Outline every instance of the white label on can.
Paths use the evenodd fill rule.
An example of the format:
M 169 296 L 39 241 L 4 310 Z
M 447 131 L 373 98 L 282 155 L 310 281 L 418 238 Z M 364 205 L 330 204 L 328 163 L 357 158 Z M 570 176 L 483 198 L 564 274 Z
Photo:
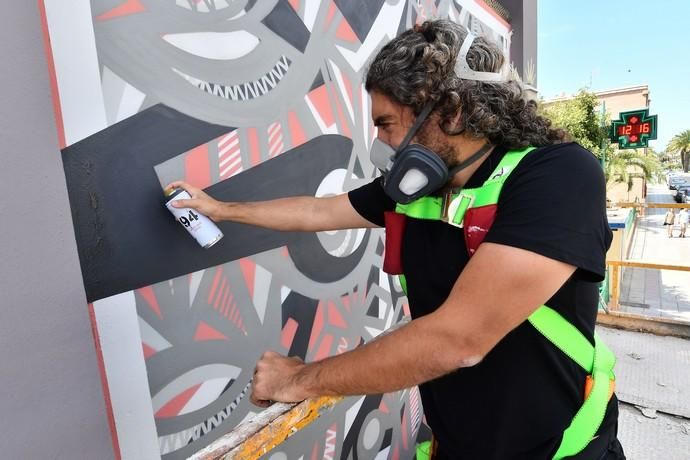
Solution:
M 213 245 L 223 237 L 223 234 L 213 221 L 206 216 L 195 210 L 190 208 L 176 208 L 172 206 L 172 202 L 182 199 L 191 199 L 189 193 L 183 190 L 167 202 L 166 206 L 176 219 L 196 240 L 202 247 L 207 248 Z

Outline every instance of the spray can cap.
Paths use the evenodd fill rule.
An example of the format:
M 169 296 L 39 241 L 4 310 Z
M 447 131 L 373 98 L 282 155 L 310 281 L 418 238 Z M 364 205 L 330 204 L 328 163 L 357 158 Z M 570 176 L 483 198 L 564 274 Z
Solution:
M 173 188 L 165 189 L 164 192 L 165 196 L 169 199 L 171 199 L 181 193 L 185 191 L 183 188 L 177 187 L 178 188 Z

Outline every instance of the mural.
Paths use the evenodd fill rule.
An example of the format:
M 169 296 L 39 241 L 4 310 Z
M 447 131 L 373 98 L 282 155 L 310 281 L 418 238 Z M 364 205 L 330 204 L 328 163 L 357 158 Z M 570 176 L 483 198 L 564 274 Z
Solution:
M 398 281 L 382 272 L 383 230 L 351 230 L 313 234 L 279 233 L 233 223 L 219 224 L 226 237 L 209 250 L 200 249 L 163 207 L 162 185 L 180 177 L 224 200 L 260 200 L 293 195 L 324 196 L 347 191 L 376 177 L 367 152 L 376 133 L 369 114 L 369 99 L 362 82 L 368 60 L 386 41 L 425 18 L 448 17 L 494 39 L 508 52 L 511 28 L 481 1 L 467 0 L 97 0 L 77 2 L 68 13 L 58 0 L 43 0 L 49 60 L 52 64 L 57 117 L 63 149 L 63 159 L 84 281 L 99 347 L 117 455 L 125 459 L 157 458 L 182 459 L 196 452 L 259 410 L 247 400 L 254 364 L 264 350 L 271 349 L 312 361 L 353 349 L 410 315 Z M 265 456 L 270 459 L 413 459 L 416 441 L 427 438 L 418 391 L 413 389 L 391 394 L 350 398 Z

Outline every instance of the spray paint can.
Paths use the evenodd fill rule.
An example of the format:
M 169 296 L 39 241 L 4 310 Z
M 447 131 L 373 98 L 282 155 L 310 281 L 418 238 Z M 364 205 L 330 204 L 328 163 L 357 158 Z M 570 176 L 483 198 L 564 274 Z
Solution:
M 196 240 L 203 248 L 209 248 L 219 241 L 223 236 L 223 234 L 213 221 L 206 216 L 195 210 L 190 208 L 176 208 L 172 206 L 173 201 L 184 199 L 192 199 L 187 191 L 181 188 L 176 188 L 165 193 L 168 199 L 166 203 L 167 209 L 174 215 L 176 219 Z

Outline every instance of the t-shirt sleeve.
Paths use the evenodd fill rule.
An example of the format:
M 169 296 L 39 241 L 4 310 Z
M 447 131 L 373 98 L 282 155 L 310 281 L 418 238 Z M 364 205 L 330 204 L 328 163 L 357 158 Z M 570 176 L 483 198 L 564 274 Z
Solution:
M 383 188 L 382 178 L 380 177 L 370 183 L 349 192 L 348 197 L 355 210 L 363 217 L 369 221 L 381 227 L 385 226 L 384 215 L 384 211 L 391 211 L 395 209 L 395 202 L 387 196 Z
M 604 177 L 600 164 L 590 152 L 576 144 L 572 143 L 548 147 L 536 150 L 523 159 L 506 181 L 500 196 L 495 220 L 484 241 L 507 245 L 531 251 L 578 267 L 576 275 L 590 281 L 600 281 L 604 278 L 606 253 L 611 243 L 612 235 L 606 216 L 605 203 L 606 190 Z

